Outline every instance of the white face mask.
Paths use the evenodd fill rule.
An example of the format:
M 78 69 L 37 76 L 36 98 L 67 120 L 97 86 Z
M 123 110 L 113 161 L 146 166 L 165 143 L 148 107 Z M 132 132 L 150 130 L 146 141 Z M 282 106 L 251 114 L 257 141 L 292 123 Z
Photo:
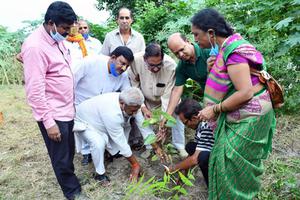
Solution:
M 50 34 L 53 39 L 57 42 L 59 42 L 57 43 L 61 42 L 67 38 L 63 36 L 59 33 L 57 31 L 56 25 L 54 24 L 56 34 L 55 32 L 54 34 L 52 30 L 50 30 Z

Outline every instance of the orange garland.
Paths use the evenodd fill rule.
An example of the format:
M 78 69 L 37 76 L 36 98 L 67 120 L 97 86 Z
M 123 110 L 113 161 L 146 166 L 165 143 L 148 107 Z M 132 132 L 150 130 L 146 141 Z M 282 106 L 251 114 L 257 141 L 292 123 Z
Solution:
M 78 34 L 74 36 L 70 36 L 70 34 L 67 38 L 67 41 L 72 42 L 78 42 L 79 45 L 81 49 L 83 57 L 87 56 L 87 50 L 85 45 L 83 36 L 80 34 Z

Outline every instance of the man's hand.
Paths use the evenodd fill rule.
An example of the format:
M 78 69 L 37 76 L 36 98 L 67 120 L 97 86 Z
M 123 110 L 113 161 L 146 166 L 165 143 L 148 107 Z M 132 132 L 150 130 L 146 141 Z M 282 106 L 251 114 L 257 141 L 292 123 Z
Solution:
M 216 56 L 210 56 L 207 60 L 207 65 L 208 73 L 210 71 L 213 66 L 216 59 Z
M 55 125 L 47 129 L 47 133 L 49 138 L 54 141 L 56 142 L 60 142 L 61 140 L 61 134 L 59 129 L 57 125 L 55 123 Z
M 167 128 L 164 126 L 165 122 L 166 121 L 162 121 L 159 127 L 159 129 L 156 135 L 156 137 L 157 141 L 161 141 L 163 144 L 165 140 L 167 135 Z M 163 123 L 163 127 L 162 125 Z
M 152 112 L 149 110 L 144 106 L 141 108 L 141 110 L 145 119 L 148 119 L 152 117 Z
M 137 163 L 136 163 L 132 165 L 131 172 L 129 179 L 131 182 L 136 182 L 138 179 L 140 172 L 141 168 L 139 164 Z

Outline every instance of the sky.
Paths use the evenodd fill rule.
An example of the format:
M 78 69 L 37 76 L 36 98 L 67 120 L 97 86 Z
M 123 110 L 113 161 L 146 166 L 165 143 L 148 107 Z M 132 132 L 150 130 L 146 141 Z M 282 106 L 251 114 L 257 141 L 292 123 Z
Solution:
M 51 3 L 56 0 L 0 0 L 0 25 L 8 28 L 8 31 L 15 31 L 25 26 L 21 21 L 28 20 L 37 20 L 42 18 L 42 16 L 46 11 L 48 7 Z M 82 17 L 93 23 L 98 24 L 103 24 L 109 16 L 109 13 L 105 11 L 100 11 L 95 8 L 96 0 L 62 0 L 70 4 L 73 9 L 77 15 Z

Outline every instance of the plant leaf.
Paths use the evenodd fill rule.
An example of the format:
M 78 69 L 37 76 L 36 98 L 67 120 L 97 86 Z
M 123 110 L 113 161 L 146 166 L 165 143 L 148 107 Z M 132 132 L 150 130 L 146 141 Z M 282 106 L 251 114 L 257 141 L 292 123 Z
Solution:
M 292 22 L 294 18 L 293 17 L 290 17 L 286 18 L 282 20 L 275 25 L 276 30 L 279 30 L 283 28 L 288 26 L 290 22 Z
M 152 162 L 153 160 L 153 162 L 158 160 L 158 156 L 157 155 L 153 155 L 151 159 Z
M 185 176 L 179 171 L 178 173 L 179 173 L 180 178 L 183 182 L 185 185 L 189 186 L 193 186 L 193 183 Z
M 144 145 L 148 145 L 152 144 L 156 142 L 156 135 L 155 134 L 151 134 L 147 136 L 144 140 Z

